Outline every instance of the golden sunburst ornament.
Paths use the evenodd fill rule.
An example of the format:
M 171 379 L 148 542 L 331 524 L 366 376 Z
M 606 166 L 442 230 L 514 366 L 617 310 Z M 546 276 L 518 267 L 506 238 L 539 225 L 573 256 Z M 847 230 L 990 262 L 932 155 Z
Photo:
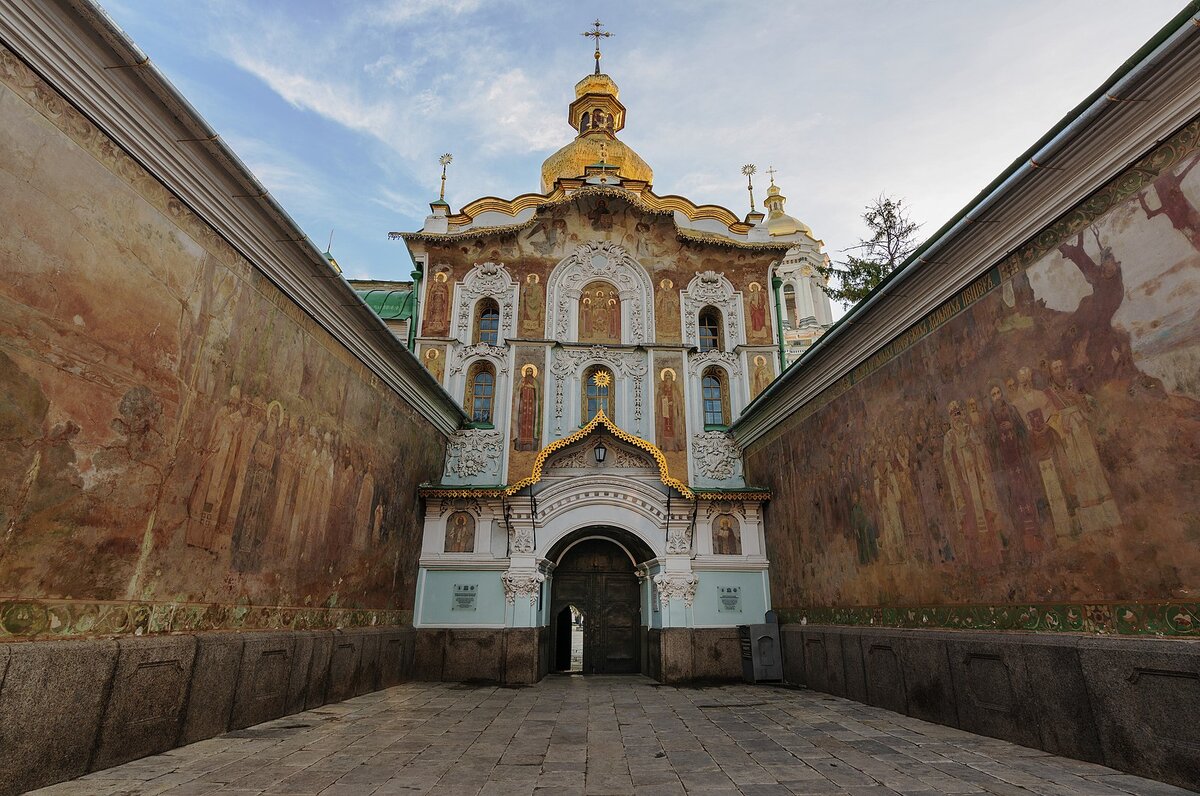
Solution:
M 606 372 L 598 372 L 593 375 L 592 380 L 594 385 L 601 388 L 607 388 L 612 382 L 612 377 Z

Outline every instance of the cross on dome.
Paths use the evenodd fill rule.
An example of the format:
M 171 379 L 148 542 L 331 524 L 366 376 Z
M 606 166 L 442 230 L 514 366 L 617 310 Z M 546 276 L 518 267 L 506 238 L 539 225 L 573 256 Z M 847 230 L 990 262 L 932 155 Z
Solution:
M 594 38 L 595 42 L 595 51 L 594 55 L 595 61 L 595 75 L 601 74 L 600 67 L 601 54 L 600 45 L 600 39 L 610 37 L 615 34 L 607 31 L 602 31 L 603 24 L 598 18 L 592 24 L 593 30 L 583 32 L 581 35 Z

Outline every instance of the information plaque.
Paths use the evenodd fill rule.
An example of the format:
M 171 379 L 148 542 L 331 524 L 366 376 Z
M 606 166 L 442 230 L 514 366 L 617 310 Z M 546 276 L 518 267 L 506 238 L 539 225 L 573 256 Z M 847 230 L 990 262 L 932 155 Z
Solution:
M 718 612 L 741 612 L 741 607 L 740 586 L 733 586 L 729 587 L 718 587 Z
M 459 611 L 472 611 L 476 610 L 478 584 L 454 584 L 453 590 L 452 610 Z

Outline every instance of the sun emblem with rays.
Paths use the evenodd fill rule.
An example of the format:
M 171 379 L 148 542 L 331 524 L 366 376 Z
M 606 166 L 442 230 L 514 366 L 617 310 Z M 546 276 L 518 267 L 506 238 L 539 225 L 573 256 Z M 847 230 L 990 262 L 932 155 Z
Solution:
M 594 385 L 600 388 L 607 388 L 612 382 L 612 378 L 607 372 L 601 371 L 593 374 L 592 379 Z

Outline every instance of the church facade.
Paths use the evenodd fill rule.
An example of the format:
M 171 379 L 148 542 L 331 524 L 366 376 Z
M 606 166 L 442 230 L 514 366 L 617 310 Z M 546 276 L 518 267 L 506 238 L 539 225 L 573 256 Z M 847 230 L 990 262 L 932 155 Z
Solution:
M 408 245 L 420 279 L 415 354 L 470 418 L 451 440 L 441 480 L 423 487 L 425 522 L 414 623 L 419 630 L 533 631 L 544 672 L 571 608 L 584 615 L 584 671 L 656 671 L 662 630 L 719 631 L 702 634 L 730 674 L 737 674 L 735 625 L 761 621 L 771 602 L 761 516 L 770 494 L 743 479 L 740 452 L 727 431 L 734 418 L 777 376 L 788 349 L 782 330 L 829 321 L 829 301 L 813 282 L 811 261 L 825 258 L 810 229 L 784 212 L 784 198 L 772 180 L 765 214 L 752 211 L 743 220 L 724 208 L 653 192 L 651 167 L 617 137 L 627 116 L 614 80 L 598 71 L 578 82 L 567 116 L 577 136 L 543 164 L 540 192 L 505 200 L 489 197 L 470 202 L 456 213 L 440 199 L 420 232 L 392 234 Z M 555 576 L 557 568 L 575 566 L 572 550 L 591 552 L 590 572 L 608 566 L 611 552 L 625 575 L 579 591 Z M 432 643 L 457 654 L 444 633 Z M 790 302 L 783 328 L 780 288 Z

